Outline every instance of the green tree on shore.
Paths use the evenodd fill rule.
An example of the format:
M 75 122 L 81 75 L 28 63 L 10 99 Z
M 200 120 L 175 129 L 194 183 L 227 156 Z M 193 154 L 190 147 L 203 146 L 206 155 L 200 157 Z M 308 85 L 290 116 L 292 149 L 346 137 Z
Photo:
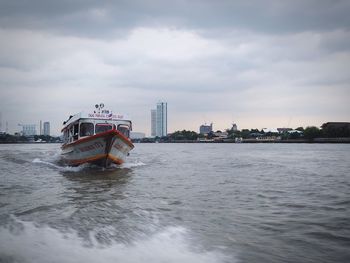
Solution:
M 177 131 L 169 135 L 169 139 L 174 140 L 197 140 L 198 136 L 198 134 L 196 132 L 192 131 L 183 130 L 181 131 Z
M 318 138 L 322 136 L 322 133 L 320 129 L 314 126 L 308 126 L 310 127 L 306 127 L 304 131 L 304 137 L 307 139 L 311 140 L 315 138 Z

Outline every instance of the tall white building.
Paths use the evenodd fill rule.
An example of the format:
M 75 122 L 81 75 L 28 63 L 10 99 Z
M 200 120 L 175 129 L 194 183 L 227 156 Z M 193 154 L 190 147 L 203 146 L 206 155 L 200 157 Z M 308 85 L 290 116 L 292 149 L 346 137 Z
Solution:
M 158 102 L 160 103 L 157 103 L 157 109 L 156 128 L 156 136 L 161 137 L 166 136 L 167 134 L 167 103 L 162 102 Z
M 50 122 L 44 122 L 43 125 L 43 135 L 50 136 Z
M 157 110 L 153 109 L 151 111 L 151 136 L 154 137 L 156 136 L 156 126 Z
M 151 110 L 151 136 L 153 136 L 162 137 L 167 135 L 167 103 L 165 102 L 158 102 L 157 105 L 156 109 Z

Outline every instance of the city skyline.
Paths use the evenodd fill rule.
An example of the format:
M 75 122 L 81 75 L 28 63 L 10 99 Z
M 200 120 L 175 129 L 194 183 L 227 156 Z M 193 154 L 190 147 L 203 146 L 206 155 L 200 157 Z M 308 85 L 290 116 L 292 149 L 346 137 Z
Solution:
M 201 124 L 213 122 L 216 130 L 225 130 L 234 121 L 242 128 L 318 126 L 330 121 L 349 121 L 350 111 L 350 81 L 348 71 L 350 63 L 350 1 L 344 1 L 259 1 L 181 1 L 171 2 L 154 0 L 126 2 L 122 1 L 54 2 L 36 0 L 28 2 L 0 2 L 0 93 L 3 131 L 7 126 L 10 133 L 21 130 L 17 123 L 36 124 L 42 119 L 50 120 L 50 131 L 52 135 L 60 135 L 62 123 L 69 115 L 88 110 L 97 102 L 104 102 L 107 107 L 116 112 L 126 113 L 132 119 L 134 131 L 150 134 L 149 108 L 159 100 L 169 103 L 168 132 L 185 129 L 196 131 Z

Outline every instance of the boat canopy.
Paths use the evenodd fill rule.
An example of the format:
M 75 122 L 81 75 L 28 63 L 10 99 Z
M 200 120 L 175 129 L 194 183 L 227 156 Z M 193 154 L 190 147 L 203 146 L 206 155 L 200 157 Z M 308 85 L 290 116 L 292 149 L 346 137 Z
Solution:
M 95 107 L 99 109 L 97 112 L 95 111 L 91 113 L 83 112 L 70 116 L 67 121 L 64 122 L 62 130 L 63 134 L 63 138 L 64 144 L 73 142 L 80 139 L 84 137 L 91 136 L 111 130 L 117 130 L 122 133 L 125 137 L 129 138 L 130 132 L 132 129 L 132 121 L 123 114 L 115 114 L 108 110 L 102 110 L 101 108 Z
M 95 113 L 97 112 L 92 113 L 82 112 L 70 116 L 67 121 L 64 122 L 63 125 L 62 131 L 71 124 L 80 119 L 87 119 L 106 120 L 116 121 L 121 120 L 130 121 L 130 120 L 126 115 L 122 114 L 115 114 L 108 110 L 104 110 L 100 113 Z

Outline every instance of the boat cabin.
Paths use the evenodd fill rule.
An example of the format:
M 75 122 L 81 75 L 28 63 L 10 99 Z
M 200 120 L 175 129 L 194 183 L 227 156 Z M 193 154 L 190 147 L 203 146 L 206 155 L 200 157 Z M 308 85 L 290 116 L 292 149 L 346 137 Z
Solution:
M 131 121 L 123 118 L 123 115 L 115 115 L 106 111 L 101 113 L 88 113 L 90 114 L 80 113 L 70 117 L 64 124 L 62 131 L 63 135 L 63 143 L 66 144 L 71 143 L 80 139 L 91 136 L 111 130 L 117 130 L 122 133 L 125 137 L 130 138 L 130 132 L 132 129 L 132 125 Z

